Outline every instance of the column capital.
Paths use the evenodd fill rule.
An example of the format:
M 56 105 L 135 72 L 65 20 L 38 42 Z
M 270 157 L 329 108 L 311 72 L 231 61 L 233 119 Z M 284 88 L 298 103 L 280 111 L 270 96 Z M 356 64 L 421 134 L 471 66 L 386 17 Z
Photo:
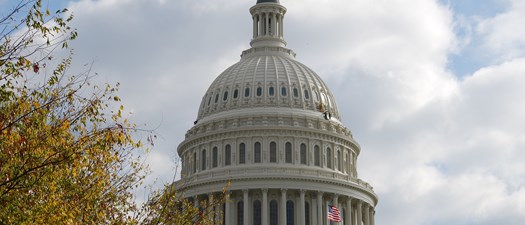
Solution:
M 285 188 L 281 189 L 281 193 L 286 193 L 287 191 L 287 189 L 283 189 Z
M 242 193 L 246 193 L 250 190 L 246 189 L 241 190 L 244 192 Z
M 264 193 L 267 193 L 268 191 L 268 189 L 267 188 L 263 188 L 260 190 Z
M 306 192 L 306 190 L 304 189 L 300 189 L 300 193 L 304 195 Z

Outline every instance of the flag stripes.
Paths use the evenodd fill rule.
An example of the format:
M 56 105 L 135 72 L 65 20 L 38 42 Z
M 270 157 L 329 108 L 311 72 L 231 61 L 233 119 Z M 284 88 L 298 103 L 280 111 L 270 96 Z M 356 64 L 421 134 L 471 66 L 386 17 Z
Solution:
M 328 210 L 328 219 L 331 221 L 335 222 L 339 222 L 341 221 L 341 217 L 340 212 L 338 208 L 332 205 L 329 205 Z

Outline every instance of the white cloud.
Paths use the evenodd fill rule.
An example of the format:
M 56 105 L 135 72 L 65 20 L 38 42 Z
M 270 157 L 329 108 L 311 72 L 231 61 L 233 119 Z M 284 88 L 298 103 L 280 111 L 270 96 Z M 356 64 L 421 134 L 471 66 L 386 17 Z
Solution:
M 343 118 L 363 148 L 358 162 L 360 175 L 374 186 L 380 198 L 377 214 L 378 224 L 406 225 L 435 224 L 514 224 L 525 219 L 525 165 L 519 159 L 525 159 L 525 129 L 525 107 L 522 103 L 525 96 L 525 59 L 516 57 L 523 51 L 523 36 L 518 26 L 522 20 L 523 4 L 517 1 L 509 11 L 491 18 L 481 18 L 476 31 L 484 35 L 467 37 L 476 39 L 471 42 L 484 42 L 486 48 L 479 51 L 499 59 L 464 79 L 459 79 L 446 68 L 451 52 L 461 53 L 454 27 L 458 25 L 450 9 L 432 0 L 411 1 L 405 0 L 349 1 L 343 0 L 321 1 L 315 0 L 287 1 L 281 3 L 288 8 L 285 37 L 290 47 L 298 53 L 298 59 L 319 73 L 328 84 L 337 99 Z M 152 166 L 153 176 L 168 182 L 173 176 L 173 165 L 168 164 L 176 154 L 176 147 L 183 140 L 186 130 L 192 126 L 202 96 L 215 77 L 232 64 L 238 61 L 241 51 L 249 47 L 251 23 L 248 9 L 255 1 L 228 0 L 126 1 L 107 0 L 99 1 L 82 0 L 69 5 L 75 14 L 80 36 L 75 45 L 75 60 L 81 64 L 95 59 L 95 69 L 103 80 L 122 82 L 121 95 L 127 108 L 133 110 L 136 122 L 154 127 L 160 124 L 156 148 L 148 160 Z

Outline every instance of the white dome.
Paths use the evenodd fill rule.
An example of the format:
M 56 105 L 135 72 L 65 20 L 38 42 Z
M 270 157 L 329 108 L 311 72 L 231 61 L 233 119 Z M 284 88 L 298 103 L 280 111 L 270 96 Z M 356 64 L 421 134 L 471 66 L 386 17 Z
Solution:
M 223 224 L 239 225 L 258 224 L 282 224 L 312 224 L 325 225 L 330 223 L 325 219 L 329 201 L 343 209 L 347 224 L 354 220 L 353 224 L 373 225 L 375 209 L 378 200 L 371 185 L 358 178 L 357 159 L 361 150 L 351 133 L 341 122 L 335 99 L 326 85 L 315 72 L 295 59 L 295 53 L 287 48 L 283 36 L 283 20 L 286 9 L 275 0 L 260 1 L 250 9 L 253 21 L 253 38 L 250 43 L 252 47 L 242 53 L 240 61 L 227 69 L 216 78 L 203 96 L 195 124 L 186 134 L 185 139 L 178 147 L 177 151 L 182 160 L 181 179 L 174 184 L 183 195 L 197 204 L 202 200 L 213 197 L 215 193 L 228 185 L 229 197 L 222 211 Z M 294 207 L 305 208 L 298 211 Z
M 198 120 L 219 112 L 251 108 L 266 108 L 271 107 L 304 110 L 315 112 L 319 115 L 325 111 L 329 111 L 333 117 L 339 119 L 339 114 L 334 98 L 325 84 L 317 74 L 308 67 L 293 59 L 292 57 L 281 52 L 271 52 L 282 48 L 267 48 L 265 52 L 246 53 L 241 60 L 224 71 L 221 75 L 216 78 L 207 91 L 202 100 L 198 116 Z M 322 103 L 324 109 L 319 109 Z

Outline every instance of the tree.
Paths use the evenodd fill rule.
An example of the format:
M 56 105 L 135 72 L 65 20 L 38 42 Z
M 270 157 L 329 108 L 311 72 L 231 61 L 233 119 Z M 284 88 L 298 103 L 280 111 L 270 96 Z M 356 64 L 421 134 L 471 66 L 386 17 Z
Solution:
M 91 74 L 89 70 L 76 76 L 69 74 L 68 69 L 71 63 L 71 56 L 63 59 L 54 59 L 55 49 L 68 48 L 68 43 L 76 38 L 77 32 L 68 25 L 73 16 L 64 9 L 53 13 L 42 7 L 41 0 L 20 0 L 11 13 L 0 19 L 0 220 L 0 224 L 119 224 L 138 223 L 132 216 L 137 210 L 131 191 L 144 179 L 143 166 L 134 150 L 142 148 L 143 144 L 137 140 L 137 129 L 123 114 L 123 107 L 114 106 L 121 100 L 115 95 L 118 88 L 105 84 L 101 86 L 90 84 Z M 26 16 L 20 18 L 20 12 L 27 12 Z
M 92 75 L 89 68 L 84 72 L 73 76 L 69 71 L 72 58 L 55 59 L 56 50 L 68 48 L 68 43 L 77 37 L 77 31 L 68 25 L 74 16 L 65 9 L 53 13 L 43 8 L 41 0 L 20 0 L 9 14 L 0 19 L 0 224 L 195 224 L 220 224 L 220 211 L 225 198 L 225 192 L 201 202 L 198 206 L 184 198 L 182 193 L 177 193 L 172 185 L 168 185 L 163 189 L 152 193 L 145 205 L 137 208 L 131 191 L 140 185 L 145 176 L 145 170 L 140 158 L 141 152 L 136 152 L 144 147 L 139 138 L 144 131 L 139 129 L 124 116 L 124 109 L 117 94 L 118 86 L 91 84 Z M 151 132 L 147 132 L 146 144 L 151 144 L 154 137 Z M 19 15 L 25 11 L 28 15 Z

